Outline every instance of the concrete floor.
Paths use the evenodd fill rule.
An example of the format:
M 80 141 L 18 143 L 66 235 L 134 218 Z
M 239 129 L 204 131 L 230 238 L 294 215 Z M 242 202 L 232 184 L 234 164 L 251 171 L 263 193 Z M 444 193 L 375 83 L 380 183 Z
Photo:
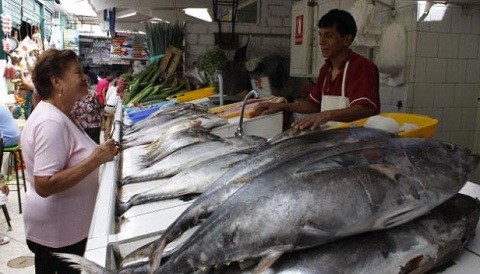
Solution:
M 10 189 L 10 193 L 8 197 L 7 207 L 11 220 L 12 230 L 9 231 L 6 219 L 2 211 L 0 211 L 0 237 L 4 237 L 6 236 L 10 238 L 10 242 L 8 244 L 0 245 L 0 273 L 5 274 L 26 274 L 35 273 L 33 262 L 33 254 L 27 247 L 26 242 L 24 226 L 22 214 L 19 213 L 19 207 L 18 203 L 16 182 L 14 179 L 6 182 Z M 23 204 L 25 199 L 25 194 L 23 186 L 20 187 L 22 204 Z

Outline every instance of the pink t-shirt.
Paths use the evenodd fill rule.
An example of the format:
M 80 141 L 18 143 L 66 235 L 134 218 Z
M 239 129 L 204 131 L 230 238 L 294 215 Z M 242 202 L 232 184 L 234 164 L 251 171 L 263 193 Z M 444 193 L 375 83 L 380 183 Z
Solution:
M 27 239 L 37 243 L 54 248 L 62 247 L 74 244 L 86 238 L 88 234 L 99 186 L 98 179 L 98 168 L 73 187 L 63 192 L 52 195 L 46 198 L 41 197 L 36 193 L 34 185 L 34 176 L 50 176 L 60 171 L 74 166 L 89 156 L 97 145 L 84 131 L 80 129 L 63 113 L 51 104 L 41 101 L 27 121 L 21 136 L 21 145 L 26 167 L 26 178 L 30 185 L 26 193 L 24 220 Z

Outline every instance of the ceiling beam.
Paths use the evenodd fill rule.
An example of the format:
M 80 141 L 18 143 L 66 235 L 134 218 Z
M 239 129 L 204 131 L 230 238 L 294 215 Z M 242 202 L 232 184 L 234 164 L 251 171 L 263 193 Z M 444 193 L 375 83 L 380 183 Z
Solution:
M 98 12 L 99 11 L 115 7 L 122 8 L 129 8 L 133 9 L 144 8 L 167 9 L 171 9 L 176 8 L 180 9 L 187 8 L 210 8 L 213 2 L 209 0 L 89 0 L 94 9 Z
M 178 11 L 176 15 L 173 10 L 160 10 L 142 9 L 138 9 L 137 11 L 143 14 L 153 17 L 161 19 L 165 21 L 174 22 L 178 21 L 181 22 L 185 21 L 189 21 L 191 17 L 187 15 L 182 11 Z

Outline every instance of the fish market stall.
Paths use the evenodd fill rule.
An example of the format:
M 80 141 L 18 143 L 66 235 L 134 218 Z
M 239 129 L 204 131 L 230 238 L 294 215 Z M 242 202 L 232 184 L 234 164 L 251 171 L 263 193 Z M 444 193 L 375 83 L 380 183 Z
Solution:
M 401 239 L 416 224 L 442 223 L 431 217 L 441 211 L 440 204 L 459 191 L 476 198 L 480 197 L 480 186 L 469 182 L 465 185 L 464 174 L 468 174 L 477 165 L 476 158 L 467 151 L 454 145 L 446 146 L 438 142 L 420 139 L 396 138 L 383 131 L 359 128 L 309 133 L 292 137 L 285 131 L 283 137 L 270 139 L 266 144 L 246 146 L 232 152 L 232 143 L 212 136 L 207 132 L 182 128 L 179 136 L 186 137 L 180 142 L 169 143 L 169 138 L 164 138 L 161 156 L 149 154 L 148 146 L 136 140 L 126 141 L 122 154 L 104 167 L 102 183 L 87 245 L 86 258 L 110 269 L 118 269 L 119 264 L 147 259 L 128 255 L 144 245 L 163 237 L 159 248 L 167 252 L 184 243 L 176 252 L 186 252 L 186 257 L 171 258 L 162 266 L 165 273 L 177 272 L 188 263 L 227 256 L 229 251 L 247 249 L 274 236 L 276 240 L 288 242 L 292 239 L 306 239 L 297 243 L 308 248 L 311 240 L 316 239 L 333 247 L 345 245 L 341 239 L 333 242 L 329 240 L 376 230 L 372 235 L 383 235 L 391 232 Z M 183 197 L 171 196 L 157 190 L 177 180 L 188 178 L 200 181 L 211 175 L 217 176 L 213 188 L 200 188 L 201 196 Z M 480 237 L 474 237 L 456 260 L 456 264 L 447 268 L 443 273 L 471 273 L 480 266 Z M 155 169 L 155 173 L 136 170 L 137 161 L 147 157 L 182 159 L 173 172 L 151 163 L 146 169 Z M 433 230 L 439 237 L 430 242 L 420 235 L 410 240 L 422 239 L 418 243 L 434 248 L 440 239 L 448 240 L 456 234 Z M 121 110 L 117 109 L 114 135 L 117 140 L 121 139 L 120 125 L 123 120 Z M 183 230 L 196 224 L 203 214 L 214 217 L 213 221 L 200 223 L 196 229 Z M 417 264 L 428 264 L 431 258 L 413 258 L 407 265 L 412 268 Z M 234 122 L 222 126 L 226 136 L 232 135 L 236 127 Z M 313 206 L 302 208 L 301 204 L 312 205 L 324 200 L 327 211 Z M 338 179 L 347 186 L 349 191 L 335 191 Z M 178 150 L 191 150 L 187 157 L 174 158 Z M 292 258 L 303 251 L 287 252 L 280 258 Z M 257 120 L 261 127 L 270 122 L 267 116 Z M 223 151 L 220 158 L 210 157 L 211 151 Z M 207 157 L 208 166 L 194 159 Z M 433 259 L 442 260 L 441 254 L 432 254 Z M 160 196 L 171 198 L 163 201 L 154 200 Z M 319 178 L 325 184 L 310 184 Z M 473 229 L 478 233 L 480 229 L 476 221 Z M 202 124 L 214 122 L 203 117 Z M 190 235 L 204 232 L 201 236 L 188 238 Z M 201 249 L 206 243 L 213 251 Z M 173 272 L 167 268 L 180 264 Z M 400 255 L 409 249 L 399 248 Z M 168 126 L 165 131 L 172 130 L 176 126 Z M 136 142 L 135 146 L 127 147 L 130 142 Z M 257 250 L 249 249 L 247 256 Z M 188 145 L 184 146 L 180 143 L 188 140 Z M 140 137 L 148 132 L 142 129 Z M 335 216 L 326 215 L 332 210 Z M 278 262 L 289 264 L 287 259 Z M 182 189 L 181 194 L 190 194 Z M 201 146 L 203 150 L 193 150 Z M 260 228 L 253 224 L 263 224 Z M 370 216 L 373 207 L 375 214 Z
M 127 211 L 120 220 L 116 220 L 115 215 L 118 189 L 117 184 L 120 170 L 129 164 L 123 161 L 122 158 L 128 157 L 128 153 L 133 154 L 138 153 L 137 149 L 124 151 L 112 161 L 105 164 L 103 170 L 97 202 L 91 226 L 85 257 L 103 266 L 115 268 L 114 258 L 112 247 L 120 247 L 121 254 L 125 254 L 159 236 L 168 226 L 175 219 L 194 201 L 183 201 L 179 199 L 172 199 L 136 206 Z M 282 115 L 279 113 L 247 119 L 243 120 L 243 133 L 247 135 L 252 134 L 266 138 L 271 138 L 282 132 Z M 211 132 L 221 137 L 233 136 L 238 127 L 240 117 L 229 118 L 227 124 L 213 129 Z M 122 195 L 127 198 L 133 195 L 152 188 L 159 183 L 155 181 L 128 185 L 123 186 Z M 118 104 L 116 111 L 112 136 L 117 141 L 121 141 L 121 135 L 122 125 L 125 120 L 122 105 Z

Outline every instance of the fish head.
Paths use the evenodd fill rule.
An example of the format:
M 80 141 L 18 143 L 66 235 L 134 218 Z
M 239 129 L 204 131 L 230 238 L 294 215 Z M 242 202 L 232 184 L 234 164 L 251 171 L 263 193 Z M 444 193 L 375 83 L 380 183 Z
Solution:
M 477 167 L 480 161 L 480 156 L 472 153 L 469 149 L 451 143 L 445 142 L 440 142 L 441 147 L 443 148 L 448 159 L 445 160 L 448 161 L 452 164 L 452 168 L 459 168 L 463 169 L 464 174 L 467 175 L 474 171 Z
M 469 149 L 450 143 L 431 140 L 421 142 L 422 145 L 420 149 L 409 155 L 410 160 L 417 171 L 427 176 L 422 182 L 426 187 L 438 190 L 435 192 L 445 194 L 449 196 L 459 191 L 467 181 L 467 177 L 478 165 L 480 157 L 471 153 Z

